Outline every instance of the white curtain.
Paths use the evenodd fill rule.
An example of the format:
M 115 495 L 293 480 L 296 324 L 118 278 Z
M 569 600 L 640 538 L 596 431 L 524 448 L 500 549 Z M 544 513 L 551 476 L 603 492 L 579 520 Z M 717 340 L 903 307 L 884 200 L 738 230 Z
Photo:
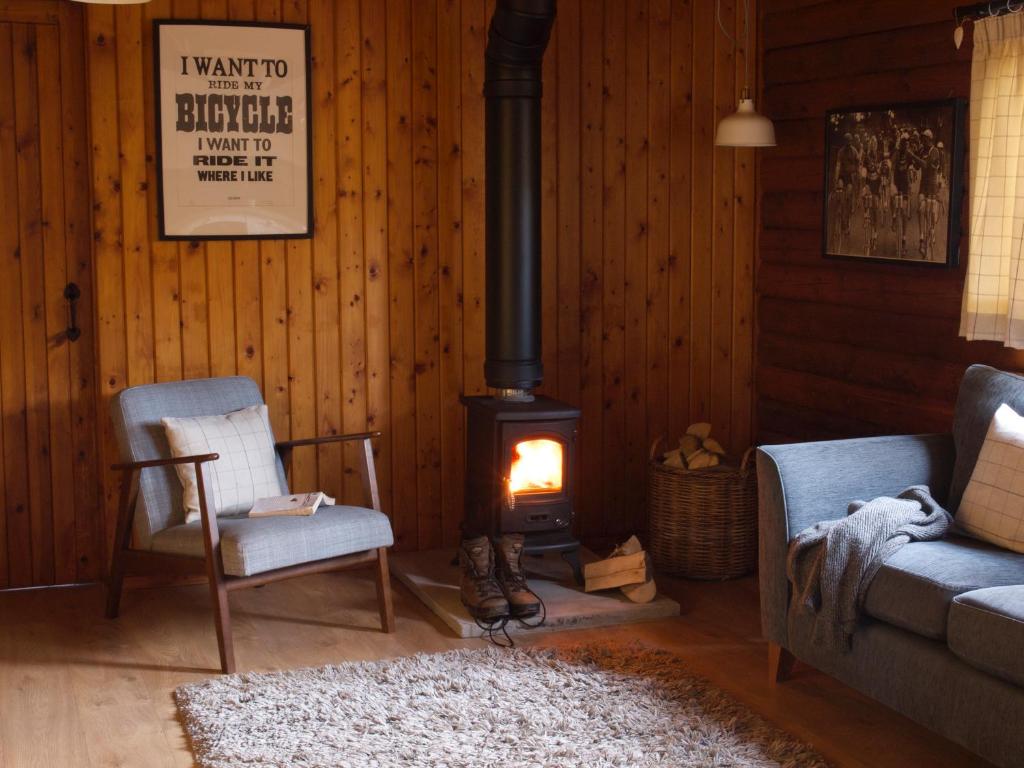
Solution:
M 1024 141 L 1024 13 L 981 20 L 975 24 L 970 105 L 969 199 L 970 205 L 968 264 L 963 299 L 960 334 L 970 340 L 996 340 L 1009 347 L 1024 348 Z

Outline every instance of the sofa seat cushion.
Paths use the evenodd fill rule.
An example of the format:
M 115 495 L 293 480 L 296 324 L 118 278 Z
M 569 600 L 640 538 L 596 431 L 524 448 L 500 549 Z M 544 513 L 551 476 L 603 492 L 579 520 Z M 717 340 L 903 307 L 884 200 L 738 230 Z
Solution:
M 224 572 L 232 576 L 247 576 L 275 569 L 393 545 L 393 535 L 390 522 L 383 513 L 371 509 L 349 506 L 320 507 L 313 516 L 279 516 L 250 519 L 246 516 L 218 517 Z M 152 536 L 152 550 L 165 553 L 203 557 L 205 553 L 201 521 L 166 528 Z
M 946 635 L 948 614 L 953 597 L 981 588 L 1024 584 L 1024 556 L 967 537 L 951 536 L 938 541 L 910 543 L 900 549 L 882 565 L 868 589 L 864 609 L 872 617 L 931 639 L 943 639 Z
M 1024 585 L 980 589 L 965 593 L 954 598 L 949 614 L 948 631 L 948 645 L 955 654 L 971 666 L 1018 685 L 1024 686 Z

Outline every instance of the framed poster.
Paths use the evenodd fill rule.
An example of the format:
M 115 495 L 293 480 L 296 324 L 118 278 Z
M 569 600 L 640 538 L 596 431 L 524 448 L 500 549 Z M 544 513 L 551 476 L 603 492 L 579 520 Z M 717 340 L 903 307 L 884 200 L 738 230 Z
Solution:
M 154 50 L 156 81 L 157 170 L 160 238 L 167 240 L 305 238 L 312 237 L 311 131 L 308 27 L 290 24 L 193 20 L 154 20 Z
M 829 111 L 826 115 L 823 244 L 825 256 L 936 266 L 955 266 L 958 258 L 963 190 L 965 101 L 953 100 L 896 104 L 882 107 L 859 107 Z

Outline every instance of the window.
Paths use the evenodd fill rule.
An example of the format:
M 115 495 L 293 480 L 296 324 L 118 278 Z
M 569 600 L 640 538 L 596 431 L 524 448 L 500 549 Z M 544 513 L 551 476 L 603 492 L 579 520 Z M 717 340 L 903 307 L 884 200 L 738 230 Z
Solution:
M 1024 14 L 1011 14 L 979 21 L 974 27 L 970 119 L 970 182 L 969 189 L 970 211 L 968 262 L 962 309 L 960 334 L 970 340 L 997 340 L 1010 347 L 1024 349 L 1024 177 Z

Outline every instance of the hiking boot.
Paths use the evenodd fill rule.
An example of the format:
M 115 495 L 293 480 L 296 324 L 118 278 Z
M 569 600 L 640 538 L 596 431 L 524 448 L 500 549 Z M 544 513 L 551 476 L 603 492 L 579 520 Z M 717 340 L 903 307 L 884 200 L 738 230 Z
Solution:
M 495 551 L 497 562 L 497 581 L 509 605 L 510 615 L 515 618 L 528 618 L 539 614 L 541 605 L 539 599 L 528 587 L 521 561 L 524 542 L 524 536 L 520 534 L 506 534 L 495 542 Z
M 462 603 L 473 618 L 488 621 L 497 620 L 509 616 L 509 604 L 495 578 L 494 552 L 486 535 L 470 539 L 464 539 L 460 546 L 458 556 L 461 573 L 460 590 Z

